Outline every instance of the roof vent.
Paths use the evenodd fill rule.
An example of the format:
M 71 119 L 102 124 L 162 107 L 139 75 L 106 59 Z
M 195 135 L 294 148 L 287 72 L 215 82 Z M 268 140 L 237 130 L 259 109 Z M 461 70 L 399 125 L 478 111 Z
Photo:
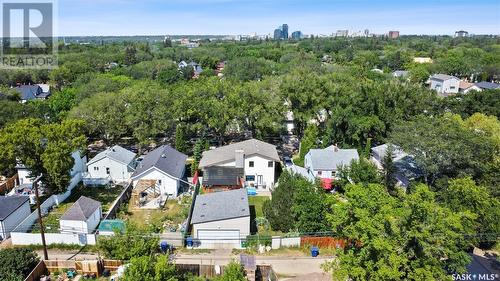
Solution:
M 200 215 L 200 217 L 205 217 L 205 215 Z
M 204 206 L 205 206 L 208 204 L 206 203 L 201 204 Z
M 162 154 L 161 157 L 162 158 L 166 158 L 166 154 Z

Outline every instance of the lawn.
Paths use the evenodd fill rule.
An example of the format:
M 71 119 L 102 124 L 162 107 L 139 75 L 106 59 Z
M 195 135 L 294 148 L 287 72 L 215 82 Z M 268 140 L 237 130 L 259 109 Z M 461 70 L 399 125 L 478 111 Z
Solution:
M 103 187 L 105 186 L 97 187 L 84 187 L 83 185 L 79 185 L 73 190 L 71 195 L 62 203 L 58 206 L 54 206 L 53 210 L 49 212 L 49 214 L 45 216 L 43 220 L 46 232 L 51 233 L 59 233 L 59 220 L 62 216 L 81 196 L 85 196 L 93 199 L 97 201 L 101 202 L 103 212 L 106 212 L 112 205 L 115 200 L 122 191 L 123 187 L 122 186 L 110 187 Z M 33 232 L 39 232 L 39 227 L 38 222 L 34 225 Z
M 156 210 L 142 209 L 134 208 L 130 201 L 125 207 L 124 205 L 125 210 L 119 212 L 118 217 L 137 227 L 141 230 L 159 233 L 175 228 L 178 230 L 178 225 L 183 223 L 187 219 L 191 202 L 191 198 L 185 196 L 180 203 L 176 200 L 168 200 L 163 209 Z
M 256 216 L 257 217 L 264 217 L 262 208 L 265 201 L 270 200 L 269 197 L 265 196 L 249 196 L 249 205 L 251 206 L 255 206 Z

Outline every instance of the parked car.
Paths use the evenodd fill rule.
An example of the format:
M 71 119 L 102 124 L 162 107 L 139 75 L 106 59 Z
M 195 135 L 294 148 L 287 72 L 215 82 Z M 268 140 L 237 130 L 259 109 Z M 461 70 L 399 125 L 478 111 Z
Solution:
M 288 167 L 294 165 L 293 160 L 289 157 L 284 157 L 283 159 L 285 167 Z

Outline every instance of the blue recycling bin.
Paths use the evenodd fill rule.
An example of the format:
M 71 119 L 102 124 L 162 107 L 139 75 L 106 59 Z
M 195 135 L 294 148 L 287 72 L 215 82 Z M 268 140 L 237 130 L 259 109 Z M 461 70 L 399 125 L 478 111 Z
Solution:
M 186 243 L 187 247 L 193 247 L 193 238 L 191 237 L 187 237 L 186 239 Z
M 160 244 L 160 248 L 163 253 L 165 253 L 169 250 L 169 246 L 167 242 L 166 241 L 162 241 Z
M 313 257 L 317 257 L 319 254 L 319 248 L 317 247 L 312 247 L 311 250 L 311 256 Z

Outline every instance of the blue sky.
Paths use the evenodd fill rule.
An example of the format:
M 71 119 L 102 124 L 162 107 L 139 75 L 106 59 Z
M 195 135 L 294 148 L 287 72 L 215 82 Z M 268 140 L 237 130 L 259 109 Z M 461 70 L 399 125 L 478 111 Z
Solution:
M 291 31 L 300 30 L 307 34 L 330 34 L 339 29 L 362 30 L 367 29 L 376 33 L 384 33 L 390 30 L 400 30 L 402 34 L 452 34 L 457 30 L 463 29 L 476 34 L 500 34 L 500 0 L 452 0 L 391 0 L 387 1 L 371 0 L 285 0 L 144 0 L 59 0 L 59 34 L 67 36 L 72 35 L 155 35 L 178 34 L 250 34 L 254 32 L 261 34 L 271 33 L 279 24 L 288 23 Z

